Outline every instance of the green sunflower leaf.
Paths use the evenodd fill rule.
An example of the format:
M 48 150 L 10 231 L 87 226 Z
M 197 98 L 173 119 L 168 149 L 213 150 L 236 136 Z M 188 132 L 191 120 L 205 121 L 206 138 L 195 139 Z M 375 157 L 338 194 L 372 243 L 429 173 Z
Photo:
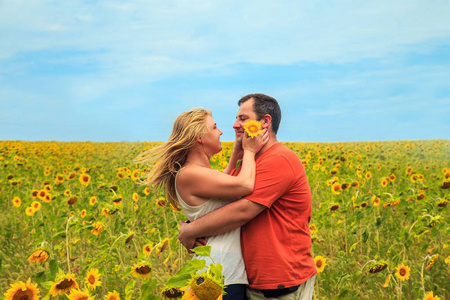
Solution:
M 211 246 L 200 246 L 193 249 L 191 250 L 194 252 L 198 255 L 201 256 L 206 256 L 204 257 L 210 256 L 211 248 Z

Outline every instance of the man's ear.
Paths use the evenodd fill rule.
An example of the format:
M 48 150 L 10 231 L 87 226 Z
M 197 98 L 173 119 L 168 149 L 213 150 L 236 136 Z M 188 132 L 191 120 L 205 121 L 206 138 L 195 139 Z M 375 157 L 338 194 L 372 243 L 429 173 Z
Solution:
M 261 125 L 262 129 L 270 129 L 272 118 L 269 114 L 265 114 L 261 120 Z

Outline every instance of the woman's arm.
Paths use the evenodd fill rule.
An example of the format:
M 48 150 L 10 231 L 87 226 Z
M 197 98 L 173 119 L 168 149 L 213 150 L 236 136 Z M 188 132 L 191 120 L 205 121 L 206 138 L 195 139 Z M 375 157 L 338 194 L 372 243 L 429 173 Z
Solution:
M 177 187 L 179 192 L 185 195 L 197 197 L 206 198 L 216 197 L 223 198 L 230 198 L 241 197 L 249 194 L 253 191 L 256 173 L 255 168 L 255 155 L 268 140 L 268 133 L 266 132 L 252 139 L 245 134 L 243 143 L 244 151 L 241 170 L 238 176 L 232 176 L 208 168 L 198 167 L 187 168 L 178 174 L 177 179 Z

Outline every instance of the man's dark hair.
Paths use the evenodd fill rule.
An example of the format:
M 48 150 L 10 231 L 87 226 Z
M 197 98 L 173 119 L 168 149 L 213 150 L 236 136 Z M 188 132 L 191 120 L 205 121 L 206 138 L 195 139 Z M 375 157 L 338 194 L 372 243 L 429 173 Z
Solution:
M 281 110 L 277 100 L 270 96 L 263 94 L 258 93 L 254 94 L 250 94 L 243 97 L 239 100 L 238 105 L 241 106 L 245 102 L 250 99 L 254 99 L 253 109 L 257 116 L 258 120 L 261 120 L 265 114 L 269 114 L 272 118 L 272 129 L 275 134 L 277 133 L 281 119 Z

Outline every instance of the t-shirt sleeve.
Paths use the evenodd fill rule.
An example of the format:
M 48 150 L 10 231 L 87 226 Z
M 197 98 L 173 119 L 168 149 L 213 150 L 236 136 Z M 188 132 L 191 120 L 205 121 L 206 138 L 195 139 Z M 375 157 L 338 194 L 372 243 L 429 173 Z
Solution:
M 269 156 L 257 161 L 256 170 L 257 170 L 256 174 L 255 187 L 253 193 L 244 197 L 244 198 L 256 203 L 263 205 L 270 208 L 273 203 L 288 191 L 295 179 L 295 175 L 291 166 L 287 158 L 283 156 Z

